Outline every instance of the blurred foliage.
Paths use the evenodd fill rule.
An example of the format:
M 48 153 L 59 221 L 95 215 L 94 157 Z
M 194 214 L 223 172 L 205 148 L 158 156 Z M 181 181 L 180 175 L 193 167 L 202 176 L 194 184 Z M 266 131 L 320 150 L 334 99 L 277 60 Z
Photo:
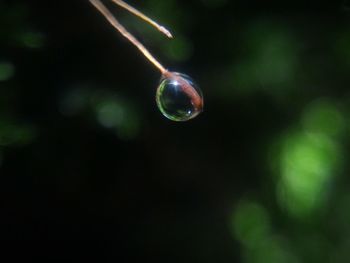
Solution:
M 0 65 L 0 81 L 5 81 L 11 78 L 14 74 L 14 67 L 11 63 L 7 62 L 1 62 Z
M 205 111 L 199 118 L 187 123 L 173 123 L 163 118 L 156 108 L 154 98 L 159 79 L 158 72 L 94 10 L 88 1 L 34 1 L 2 0 L 0 4 L 0 160 L 1 240 L 35 240 L 52 248 L 58 240 L 73 241 L 87 241 L 93 243 L 93 250 L 75 251 L 79 258 L 86 256 L 90 259 L 95 251 L 99 262 L 110 256 L 118 261 L 153 260 L 155 256 L 164 262 L 245 262 L 249 263 L 348 262 L 350 258 L 349 132 L 350 128 L 350 21 L 349 4 L 345 1 L 321 2 L 273 1 L 268 3 L 257 1 L 198 0 L 194 1 L 166 0 L 127 1 L 172 30 L 175 40 L 169 40 L 138 19 L 105 1 L 118 18 L 170 69 L 191 75 L 202 87 L 205 98 Z M 47 251 L 50 259 L 60 253 Z

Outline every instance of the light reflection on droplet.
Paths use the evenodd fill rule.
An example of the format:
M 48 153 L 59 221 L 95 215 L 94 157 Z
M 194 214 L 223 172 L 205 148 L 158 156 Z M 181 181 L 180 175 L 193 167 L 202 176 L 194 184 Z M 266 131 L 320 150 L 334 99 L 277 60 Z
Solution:
M 203 96 L 201 91 L 199 87 L 195 84 L 191 78 L 186 75 L 174 72 L 168 72 L 167 76 L 163 76 L 158 87 L 156 95 L 156 100 L 158 107 L 164 116 L 171 120 L 176 121 L 187 121 L 194 118 L 203 111 Z

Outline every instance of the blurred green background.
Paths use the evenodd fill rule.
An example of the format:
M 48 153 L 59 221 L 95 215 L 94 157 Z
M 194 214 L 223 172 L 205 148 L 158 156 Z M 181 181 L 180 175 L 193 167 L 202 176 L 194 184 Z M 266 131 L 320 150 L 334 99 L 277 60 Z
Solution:
M 91 259 L 101 263 L 111 259 L 118 262 L 146 261 L 219 263 L 234 262 L 251 263 L 350 262 L 350 179 L 349 175 L 350 111 L 350 1 L 330 1 L 190 0 L 133 0 L 127 1 L 171 29 L 176 38 L 170 41 L 141 21 L 107 1 L 108 5 L 124 25 L 132 32 L 170 69 L 188 74 L 201 86 L 205 97 L 205 110 L 197 119 L 183 123 L 171 122 L 162 116 L 155 103 L 155 93 L 160 76 L 156 69 L 129 43 L 119 35 L 87 1 L 0 0 L 0 239 L 7 244 L 14 257 L 54 259 L 58 258 Z

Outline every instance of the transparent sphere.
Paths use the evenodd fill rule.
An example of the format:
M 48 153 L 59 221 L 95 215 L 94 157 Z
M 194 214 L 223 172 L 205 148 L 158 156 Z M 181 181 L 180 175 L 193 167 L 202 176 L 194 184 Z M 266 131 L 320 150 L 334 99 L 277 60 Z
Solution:
M 167 72 L 162 78 L 159 85 L 157 90 L 156 97 L 157 104 L 160 110 L 164 116 L 171 120 L 176 121 L 186 121 L 191 119 L 195 117 L 202 112 L 203 108 L 203 97 L 202 93 L 200 89 L 193 81 L 189 76 L 175 72 Z

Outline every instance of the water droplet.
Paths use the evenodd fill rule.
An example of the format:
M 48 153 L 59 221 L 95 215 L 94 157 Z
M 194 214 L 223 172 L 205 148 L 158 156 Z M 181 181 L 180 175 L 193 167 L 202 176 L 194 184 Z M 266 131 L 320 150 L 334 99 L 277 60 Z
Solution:
M 176 121 L 186 121 L 191 119 L 195 117 L 202 112 L 203 108 L 203 97 L 202 93 L 200 89 L 193 81 L 189 76 L 180 73 L 174 72 L 167 72 L 163 75 L 157 90 L 156 97 L 157 104 L 160 110 L 164 116 L 171 120 Z

